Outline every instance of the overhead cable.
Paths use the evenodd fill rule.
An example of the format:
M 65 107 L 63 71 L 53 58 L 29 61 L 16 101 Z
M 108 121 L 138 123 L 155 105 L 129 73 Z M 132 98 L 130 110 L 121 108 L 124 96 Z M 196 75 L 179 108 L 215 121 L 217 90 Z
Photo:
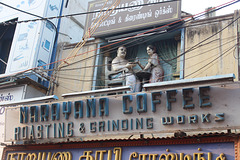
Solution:
M 54 28 L 57 33 L 57 29 L 55 25 L 50 21 L 49 21 L 48 17 L 47 19 L 38 15 L 28 12 L 27 12 L 23 10 L 21 10 L 17 8 L 11 6 L 4 3 L 0 2 L 0 4 L 12 9 L 16 10 L 23 13 L 36 17 L 41 18 L 39 19 L 45 20 L 51 24 Z M 8 22 L 1 22 L 0 25 L 2 25 L 15 24 L 19 22 L 17 21 L 13 22 L 15 21 L 12 21 Z M 27 20 L 24 22 L 28 22 L 32 20 Z
M 39 15 L 38 19 L 33 19 L 18 21 L 12 22 L 15 23 L 21 23 L 33 21 L 38 21 L 50 19 L 50 20 L 52 19 L 56 19 L 56 18 L 58 19 L 66 17 L 70 17 L 82 15 L 97 13 L 102 12 L 108 11 L 108 9 L 102 9 L 104 10 L 84 12 L 80 13 L 70 14 L 58 16 L 46 17 L 47 18 L 41 17 Z M 166 1 L 164 2 L 159 2 L 148 4 L 142 4 L 138 5 L 130 6 L 115 8 L 115 10 L 127 9 L 128 8 L 139 7 L 143 6 L 152 5 L 163 3 L 166 3 L 170 1 Z M 7 6 L 7 7 L 15 9 L 14 7 L 7 5 L 1 2 L 0 4 Z M 5 26 L 7 23 L 0 23 L 0 24 L 0 25 L 4 24 Z M 20 11 L 24 12 L 26 11 L 21 11 L 23 10 L 17 9 Z M 174 1 L 181 1 L 179 0 L 171 0 Z M 13 23 L 8 23 L 10 24 L 11 24 Z M 29 14 L 31 14 L 30 12 Z M 34 15 L 33 13 L 32 15 Z
M 201 14 L 215 9 L 231 3 L 236 2 L 236 0 L 233 0 L 231 1 L 218 6 L 205 11 L 201 12 L 197 14 L 186 17 L 173 22 L 167 24 L 162 26 L 151 29 L 150 29 L 146 31 L 130 37 L 128 37 L 125 39 L 115 42 L 109 44 L 95 49 L 85 52 L 81 53 L 75 56 L 79 56 L 87 53 L 90 52 L 96 51 L 96 50 L 109 47 L 113 45 L 118 44 L 120 43 L 136 37 L 140 35 L 143 35 L 150 32 L 163 28 L 167 26 L 169 26 L 177 23 L 191 18 L 197 16 L 201 15 Z M 62 59 L 55 62 L 59 62 L 65 60 L 67 59 Z M 71 58 L 70 56 L 69 58 Z
M 80 49 L 84 46 L 87 41 L 97 29 L 102 21 L 103 21 L 108 18 L 113 11 L 121 1 L 119 0 L 118 0 L 113 4 L 105 11 L 103 11 L 107 13 L 103 14 L 99 17 L 94 20 L 93 25 L 91 25 L 88 29 L 88 31 L 86 31 L 84 36 L 80 42 L 76 45 L 72 51 L 58 67 L 60 69 L 64 63 L 68 64 L 70 63 L 66 61 L 68 61 L 74 58 L 75 58 L 75 57 Z M 104 3 L 106 4 L 103 6 L 104 8 L 108 1 L 108 0 Z M 100 11 L 104 9 L 102 7 L 102 9 Z M 69 58 L 70 57 L 72 58 Z
M 197 14 L 189 16 L 184 18 L 170 23 L 163 26 L 148 30 L 148 31 L 141 33 L 141 35 L 144 34 L 148 33 L 153 31 L 170 25 L 175 24 L 182 21 L 186 20 L 195 16 L 197 16 L 201 14 L 212 10 L 229 4 L 235 2 L 233 3 L 240 1 L 238 0 L 239 1 L 233 0 L 218 6 L 210 9 L 206 11 L 201 12 Z M 130 37 L 120 41 L 112 43 L 108 45 L 94 49 L 77 55 L 75 56 L 79 56 L 85 54 L 89 52 L 95 51 L 99 49 L 105 48 L 111 46 L 115 44 L 118 44 L 129 39 L 136 37 L 137 35 Z M 62 59 L 48 64 L 46 64 L 42 66 L 39 67 L 41 67 L 49 65 L 60 62 L 64 61 L 66 59 Z M 33 67 L 35 68 L 31 68 L 23 71 L 17 72 L 17 74 L 29 71 L 36 68 L 40 68 L 38 67 Z M 0 78 L 4 78 L 6 76 L 1 76 Z M 186 53 L 184 51 L 184 53 L 182 55 Z M 10 76 L 12 75 L 7 75 Z

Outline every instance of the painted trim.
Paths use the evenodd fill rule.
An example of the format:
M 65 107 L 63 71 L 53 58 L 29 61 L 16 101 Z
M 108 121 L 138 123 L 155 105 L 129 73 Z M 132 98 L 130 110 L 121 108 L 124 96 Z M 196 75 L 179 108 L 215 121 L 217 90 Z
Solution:
M 43 101 L 58 100 L 58 97 L 55 95 L 50 95 L 52 96 L 48 96 L 33 98 L 25 99 L 18 101 L 13 102 L 9 102 L 1 103 L 0 106 L 9 106 L 18 105 L 29 104 Z
M 95 90 L 80 92 L 69 93 L 63 94 L 62 93 L 62 97 L 67 98 L 65 97 L 79 96 L 94 95 L 102 94 L 107 93 L 113 93 L 125 91 L 130 91 L 131 87 L 129 86 L 124 86 L 120 87 L 108 88 L 103 89 Z
M 227 74 L 225 75 L 220 75 L 205 77 L 195 78 L 189 79 L 185 79 L 169 81 L 153 83 L 145 84 L 143 85 L 144 89 L 160 87 L 163 87 L 175 85 L 180 85 L 178 86 L 185 84 L 193 85 L 191 84 L 193 83 L 203 83 L 203 82 L 207 84 L 209 84 L 209 82 L 214 81 L 224 82 L 223 81 L 229 82 L 233 82 L 234 78 L 235 80 L 235 75 L 233 74 Z

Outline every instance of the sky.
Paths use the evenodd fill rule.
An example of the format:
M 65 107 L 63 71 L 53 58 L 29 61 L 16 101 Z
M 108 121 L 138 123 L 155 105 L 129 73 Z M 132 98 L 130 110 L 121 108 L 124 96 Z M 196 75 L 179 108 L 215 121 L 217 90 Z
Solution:
M 211 7 L 215 7 L 226 3 L 231 1 L 233 0 L 182 0 L 182 11 L 184 11 L 192 14 L 196 14 L 204 11 L 206 8 Z M 216 14 L 218 16 L 231 13 L 234 13 L 234 10 L 239 9 L 240 9 L 240 1 L 234 4 L 224 8 L 217 11 Z

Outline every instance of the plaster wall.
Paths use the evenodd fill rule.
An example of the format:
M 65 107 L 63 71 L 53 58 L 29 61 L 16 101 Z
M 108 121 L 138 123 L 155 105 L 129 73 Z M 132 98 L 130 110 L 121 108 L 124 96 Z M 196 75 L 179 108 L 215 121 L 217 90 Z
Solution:
M 184 78 L 187 79 L 191 78 L 200 77 L 219 75 L 233 73 L 236 75 L 236 79 L 238 79 L 238 65 L 236 45 L 237 43 L 237 28 L 236 22 L 232 24 L 225 29 L 221 30 L 233 21 L 233 16 L 229 17 L 224 17 L 223 20 L 215 18 L 196 23 L 189 24 L 186 29 L 185 51 L 191 50 L 185 54 L 185 70 L 184 68 L 185 73 Z M 193 46 L 196 49 L 192 49 Z M 196 44 L 201 43 L 198 45 Z
M 64 59 L 68 57 L 72 57 L 76 52 L 76 57 L 72 58 L 68 61 L 67 62 L 68 64 L 64 63 L 66 64 L 61 65 L 62 61 L 57 64 L 62 66 L 56 73 L 58 73 L 55 75 L 56 81 L 59 84 L 55 86 L 54 91 L 54 95 L 57 95 L 59 99 L 62 99 L 61 95 L 67 93 L 86 91 L 90 91 L 92 87 L 93 72 L 94 70 L 95 57 L 97 44 L 93 41 L 89 42 L 82 47 L 78 52 L 77 50 L 79 49 L 74 48 L 74 46 L 69 47 L 71 48 L 66 48 L 66 46 L 59 50 L 58 55 L 59 53 L 59 58 L 57 59 L 61 60 Z

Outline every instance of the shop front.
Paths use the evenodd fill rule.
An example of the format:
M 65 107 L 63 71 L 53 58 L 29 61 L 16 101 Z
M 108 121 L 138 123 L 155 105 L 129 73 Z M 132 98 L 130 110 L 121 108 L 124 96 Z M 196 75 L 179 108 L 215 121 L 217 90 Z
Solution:
M 175 138 L 162 138 L 140 139 L 128 140 L 130 139 L 120 140 L 91 141 L 85 142 L 70 142 L 54 144 L 53 143 L 37 145 L 36 144 L 22 145 L 10 146 L 5 148 L 3 156 L 3 160 L 36 160 L 34 159 L 43 160 L 52 160 L 56 159 L 67 160 L 159 160 L 165 159 L 166 160 L 214 160 L 232 160 L 237 159 L 239 149 L 237 148 L 239 135 L 233 134 L 211 134 L 207 135 L 201 135 L 183 138 L 179 139 Z
M 240 125 L 238 120 L 239 114 L 239 109 L 238 104 L 240 88 L 238 82 L 233 82 L 234 74 L 185 80 L 181 80 L 143 85 L 144 91 L 139 93 L 135 93 L 84 98 L 80 96 L 81 92 L 72 94 L 64 94 L 64 101 L 58 101 L 28 105 L 22 105 L 6 108 L 5 142 L 12 142 L 13 145 L 5 147 L 3 159 L 11 160 L 16 159 L 55 159 L 60 156 L 64 159 L 94 160 L 92 159 L 110 160 L 133 159 L 153 160 L 172 159 L 189 160 L 234 159 L 238 154 L 239 147 L 238 143 L 239 135 L 236 133 Z M 196 132 L 201 135 L 195 135 Z M 234 134 L 230 133 L 233 130 Z

